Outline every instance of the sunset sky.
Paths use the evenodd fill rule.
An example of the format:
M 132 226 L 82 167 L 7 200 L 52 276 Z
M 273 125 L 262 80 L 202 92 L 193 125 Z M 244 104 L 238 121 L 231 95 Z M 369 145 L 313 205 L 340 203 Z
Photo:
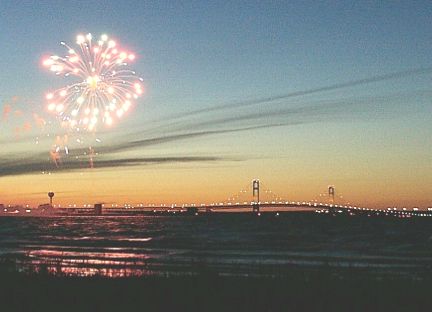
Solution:
M 0 203 L 36 205 L 47 202 L 47 191 L 56 192 L 55 202 L 63 205 L 101 202 L 108 203 L 179 203 L 223 201 L 247 186 L 255 178 L 259 178 L 265 187 L 287 200 L 315 200 L 332 184 L 345 201 L 372 207 L 432 206 L 432 143 L 432 34 L 431 30 L 432 6 L 431 1 L 309 1 L 115 1 L 4 1 L 0 5 Z M 77 33 L 107 34 L 137 55 L 131 67 L 144 79 L 145 92 L 128 115 L 113 127 L 80 137 L 85 142 L 79 146 L 74 140 L 77 136 L 71 135 L 70 155 L 64 155 L 58 167 L 50 159 L 49 152 L 57 134 L 63 133 L 56 119 L 47 112 L 45 94 L 50 90 L 70 83 L 69 79 L 56 76 L 42 68 L 42 60 L 46 55 L 64 53 L 60 40 L 74 45 Z M 90 168 L 88 156 L 83 154 L 90 144 L 95 148 L 94 168 Z M 49 123 L 42 128 L 41 119 Z

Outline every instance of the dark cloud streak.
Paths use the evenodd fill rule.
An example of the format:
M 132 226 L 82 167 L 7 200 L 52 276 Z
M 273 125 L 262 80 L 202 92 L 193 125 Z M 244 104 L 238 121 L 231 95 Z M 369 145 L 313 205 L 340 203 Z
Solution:
M 44 157 L 45 154 L 40 154 L 33 157 L 14 161 L 8 160 L 0 160 L 0 177 L 21 175 L 28 174 L 35 174 L 43 172 L 65 172 L 79 170 L 94 170 L 89 168 L 88 163 L 85 159 L 76 160 L 68 159 L 66 160 L 57 168 Z M 135 158 L 113 159 L 103 159 L 97 160 L 96 169 L 127 167 L 133 167 L 147 165 L 181 163 L 193 163 L 202 162 L 206 163 L 213 162 L 226 161 L 231 160 L 220 157 L 206 156 L 180 156 L 176 157 L 149 157 Z

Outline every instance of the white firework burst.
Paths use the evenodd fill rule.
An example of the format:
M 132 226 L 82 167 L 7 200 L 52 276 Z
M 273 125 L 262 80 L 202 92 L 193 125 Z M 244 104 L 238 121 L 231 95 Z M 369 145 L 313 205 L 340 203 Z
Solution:
M 47 106 L 48 111 L 58 116 L 63 125 L 73 130 L 79 130 L 95 131 L 99 125 L 111 126 L 115 121 L 123 116 L 132 106 L 134 101 L 143 94 L 142 78 L 138 77 L 134 71 L 128 68 L 128 62 L 135 60 L 135 55 L 122 50 L 117 45 L 115 41 L 109 39 L 107 35 L 102 35 L 99 40 L 94 42 L 91 34 L 84 35 L 78 35 L 76 42 L 79 49 L 73 49 L 64 42 L 60 42 L 69 52 L 64 58 L 54 54 L 43 61 L 43 65 L 56 74 L 71 79 L 71 83 L 66 86 L 46 94 Z

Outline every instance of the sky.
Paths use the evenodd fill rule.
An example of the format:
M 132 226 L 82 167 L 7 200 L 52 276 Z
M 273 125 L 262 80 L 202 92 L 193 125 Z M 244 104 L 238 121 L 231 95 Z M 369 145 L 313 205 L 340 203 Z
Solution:
M 0 203 L 37 205 L 48 201 L 47 191 L 55 191 L 55 203 L 63 205 L 92 203 L 188 203 L 221 202 L 247 188 L 253 178 L 259 178 L 265 188 L 287 200 L 320 200 L 329 185 L 335 185 L 338 201 L 373 207 L 432 207 L 432 166 L 430 161 L 432 128 L 431 101 L 432 63 L 430 56 L 432 45 L 432 3 L 428 1 L 154 1 L 15 1 L 2 0 L 0 6 Z M 57 135 L 65 131 L 47 110 L 45 96 L 48 91 L 70 83 L 70 79 L 53 75 L 41 65 L 46 55 L 66 53 L 60 41 L 75 45 L 76 35 L 90 33 L 96 37 L 106 34 L 137 55 L 131 67 L 142 77 L 145 91 L 125 118 L 111 128 L 80 135 L 81 144 L 70 143 L 70 155 L 63 155 L 61 163 L 56 165 L 49 154 Z M 93 146 L 93 168 L 91 168 L 88 146 Z

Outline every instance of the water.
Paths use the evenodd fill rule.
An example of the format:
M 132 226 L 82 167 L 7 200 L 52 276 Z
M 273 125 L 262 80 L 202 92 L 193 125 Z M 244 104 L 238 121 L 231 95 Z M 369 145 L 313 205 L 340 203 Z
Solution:
M 242 213 L 216 214 L 188 216 L 70 217 L 36 218 L 5 217 L 0 219 L 0 259 L 7 259 L 20 271 L 45 271 L 52 274 L 85 276 L 100 275 L 115 277 L 161 274 L 191 274 L 210 272 L 225 275 L 282 275 L 291 270 L 365 270 L 370 274 L 419 275 L 431 272 L 432 256 L 432 222 L 426 218 L 399 219 L 391 218 L 335 217 L 310 213 L 287 213 L 277 216 L 273 213 L 264 213 L 259 217 L 253 214 Z

